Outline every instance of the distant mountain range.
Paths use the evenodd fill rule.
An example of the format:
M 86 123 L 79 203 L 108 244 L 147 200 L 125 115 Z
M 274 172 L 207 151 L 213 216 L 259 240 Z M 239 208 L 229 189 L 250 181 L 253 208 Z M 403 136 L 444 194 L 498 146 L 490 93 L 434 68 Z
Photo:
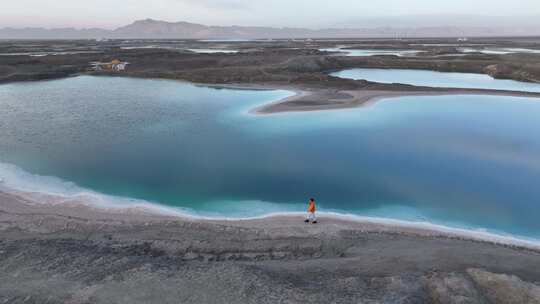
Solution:
M 397 16 L 348 18 L 336 23 L 327 24 L 325 27 L 330 28 L 365 28 L 386 27 L 390 26 L 398 28 L 411 28 L 442 27 L 479 28 L 486 28 L 499 29 L 503 28 L 512 29 L 512 31 L 517 31 L 528 28 L 538 28 L 540 25 L 540 15 L 510 16 L 488 16 L 468 14 L 434 14 L 430 15 L 413 15 Z
M 0 29 L 0 39 L 88 39 L 107 38 L 130 39 L 227 39 L 312 38 L 371 38 L 375 37 L 388 38 L 429 37 L 465 37 L 522 36 L 531 36 L 540 35 L 540 22 L 528 24 L 512 25 L 506 22 L 501 23 L 485 22 L 479 24 L 440 26 L 441 25 L 422 26 L 401 21 L 392 26 L 384 26 L 379 22 L 368 23 L 364 22 L 350 22 L 350 24 L 358 24 L 362 27 L 352 27 L 343 25 L 339 28 L 318 29 L 261 27 L 249 26 L 209 26 L 186 22 L 169 22 L 147 19 L 136 21 L 129 25 L 112 30 L 95 28 L 87 29 L 63 28 L 50 29 L 40 28 L 6 28 Z M 393 24 L 391 17 L 383 24 Z

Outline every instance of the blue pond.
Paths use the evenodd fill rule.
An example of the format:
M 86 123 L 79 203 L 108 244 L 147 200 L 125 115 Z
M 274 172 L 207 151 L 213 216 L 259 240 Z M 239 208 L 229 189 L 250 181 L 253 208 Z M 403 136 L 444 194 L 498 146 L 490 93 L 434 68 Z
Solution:
M 457 88 L 467 88 L 490 89 L 536 92 L 540 92 L 540 83 L 534 83 L 520 82 L 512 80 L 495 79 L 487 75 L 483 74 L 444 72 L 439 72 L 423 70 L 391 69 L 381 69 L 360 68 L 356 69 L 350 69 L 337 72 L 330 74 L 333 76 L 350 79 L 361 80 L 359 79 L 382 83 L 397 83 L 421 86 Z
M 540 101 L 530 98 L 475 96 L 407 97 L 384 100 L 370 107 L 336 111 L 255 115 L 248 113 L 251 108 L 291 95 L 285 91 L 253 91 L 207 88 L 174 81 L 82 76 L 63 80 L 5 85 L 0 86 L 0 177 L 7 184 L 16 186 L 43 183 L 39 189 L 46 191 L 51 179 L 39 176 L 53 176 L 75 184 L 64 184 L 66 193 L 72 193 L 73 189 L 87 189 L 113 196 L 139 199 L 179 208 L 196 215 L 238 217 L 256 216 L 276 212 L 304 211 L 307 197 L 317 197 L 321 211 L 327 211 L 414 221 L 426 221 L 456 227 L 479 229 L 540 239 L 539 203 L 540 157 Z

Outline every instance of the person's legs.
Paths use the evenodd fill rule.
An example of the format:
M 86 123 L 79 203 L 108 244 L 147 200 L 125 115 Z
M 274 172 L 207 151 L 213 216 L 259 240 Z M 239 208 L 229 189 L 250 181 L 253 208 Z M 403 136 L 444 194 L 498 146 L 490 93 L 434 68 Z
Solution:
M 311 214 L 311 222 L 315 224 L 316 222 L 317 224 L 317 219 L 315 215 L 315 212 L 314 212 L 312 213 Z
M 316 218 L 314 213 L 312 212 L 308 212 L 307 218 L 306 218 L 305 222 L 316 222 Z

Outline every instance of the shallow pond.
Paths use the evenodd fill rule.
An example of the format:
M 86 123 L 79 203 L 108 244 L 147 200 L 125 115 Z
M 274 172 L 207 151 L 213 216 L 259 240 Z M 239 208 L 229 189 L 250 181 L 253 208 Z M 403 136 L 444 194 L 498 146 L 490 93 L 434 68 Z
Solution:
M 338 52 L 338 55 L 344 56 L 359 57 L 364 57 L 380 55 L 393 55 L 401 57 L 410 56 L 414 56 L 422 51 L 410 50 L 393 50 L 371 49 L 353 49 L 331 48 L 325 48 L 323 49 L 319 49 L 320 51 L 333 52 Z
M 375 82 L 384 83 L 397 83 L 414 85 L 419 86 L 458 88 L 494 89 L 501 90 L 508 90 L 534 92 L 540 92 L 540 83 L 533 83 L 521 82 L 512 80 L 496 79 L 484 74 L 463 73 L 449 72 L 440 72 L 424 70 L 394 69 L 383 69 L 360 68 L 344 70 L 330 74 L 337 77 L 358 80 L 362 79 Z

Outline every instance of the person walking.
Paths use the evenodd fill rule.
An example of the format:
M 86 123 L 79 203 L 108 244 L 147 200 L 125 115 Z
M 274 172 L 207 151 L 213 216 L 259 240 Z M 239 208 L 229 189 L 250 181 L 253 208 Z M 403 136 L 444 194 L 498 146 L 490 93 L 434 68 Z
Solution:
M 307 223 L 317 224 L 317 220 L 315 214 L 316 210 L 314 197 L 309 200 L 308 213 L 307 217 L 305 221 Z

